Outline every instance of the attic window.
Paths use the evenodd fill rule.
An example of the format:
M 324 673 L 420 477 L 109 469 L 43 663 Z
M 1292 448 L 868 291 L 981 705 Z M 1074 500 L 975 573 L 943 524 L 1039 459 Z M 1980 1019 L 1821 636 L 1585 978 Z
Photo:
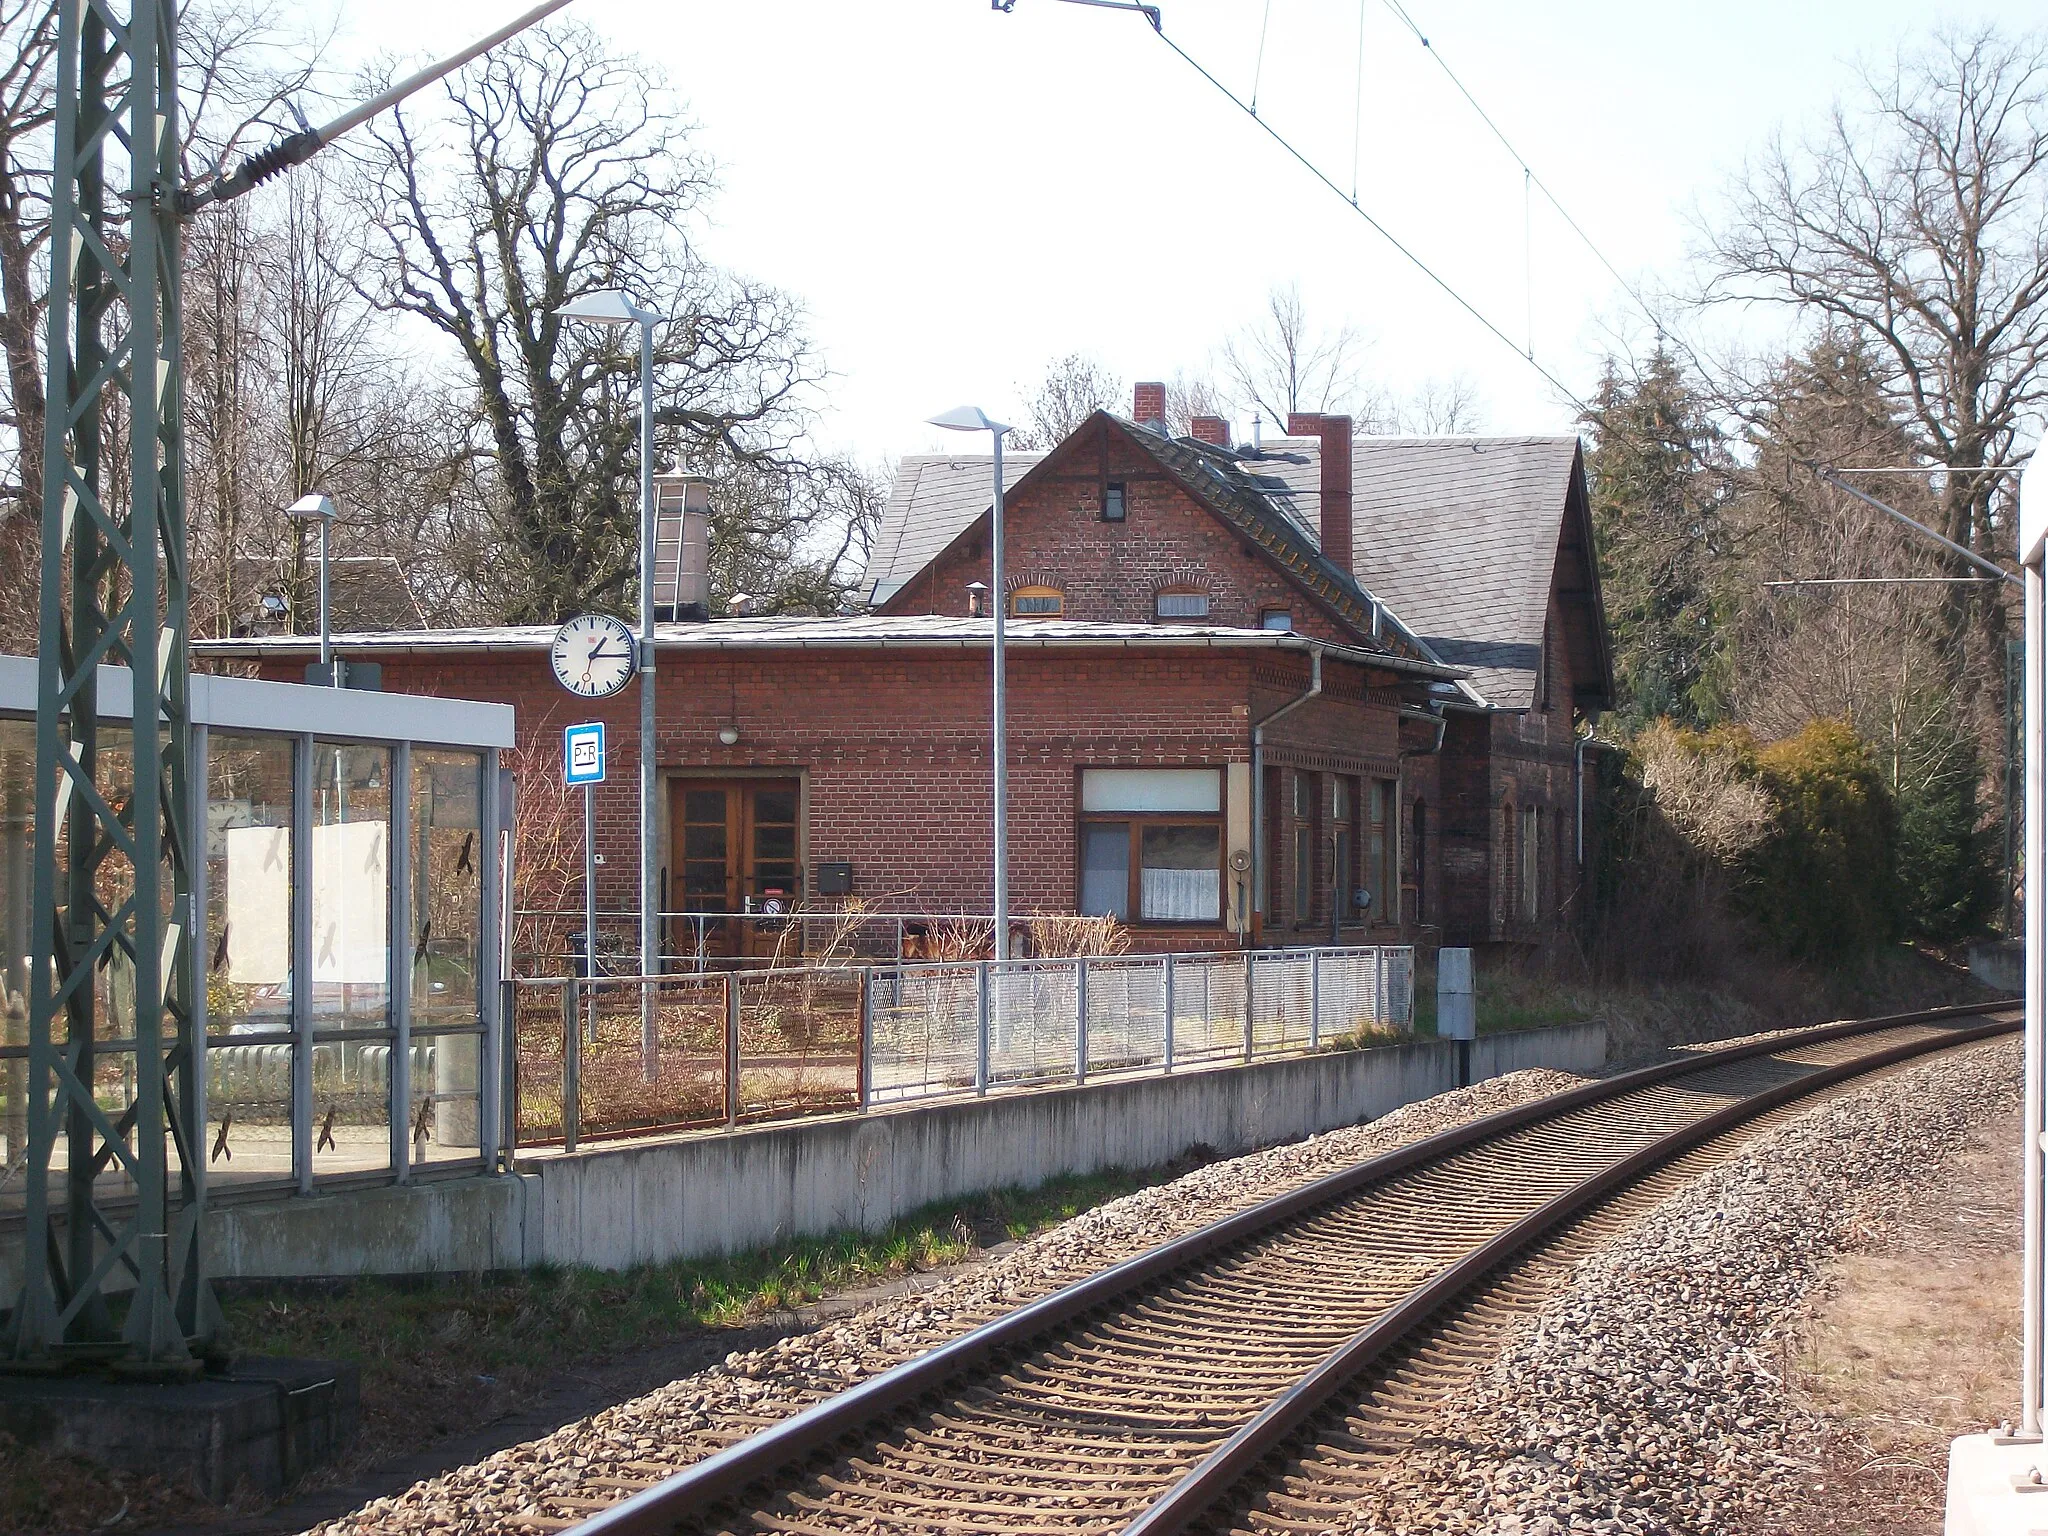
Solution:
M 1294 626 L 1291 610 L 1284 608 L 1266 608 L 1261 611 L 1260 620 L 1261 629 L 1269 631 L 1288 632 L 1293 630 Z
M 1105 484 L 1102 501 L 1102 521 L 1120 523 L 1126 521 L 1126 501 L 1125 486 L 1120 483 Z
M 1063 594 L 1058 588 L 1041 585 L 1019 587 L 1012 593 L 1011 610 L 1013 616 L 1024 617 L 1057 618 L 1063 613 Z
M 1209 593 L 1197 591 L 1162 591 L 1155 595 L 1155 616 L 1159 619 L 1205 619 L 1210 613 Z

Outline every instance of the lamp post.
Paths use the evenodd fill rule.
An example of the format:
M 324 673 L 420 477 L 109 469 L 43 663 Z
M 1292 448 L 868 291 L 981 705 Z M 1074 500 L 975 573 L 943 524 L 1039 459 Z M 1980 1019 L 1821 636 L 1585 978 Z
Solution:
M 622 290 L 587 293 L 554 311 L 559 317 L 610 325 L 639 326 L 640 420 L 639 601 L 640 741 L 641 976 L 657 975 L 660 967 L 657 863 L 654 845 L 656 816 L 654 570 L 653 328 L 660 316 L 635 304 Z M 643 1075 L 652 1082 L 655 1071 L 654 997 L 650 987 L 641 986 Z
M 952 431 L 989 431 L 993 442 L 992 556 L 991 592 L 993 620 L 992 668 L 993 676 L 993 806 L 994 952 L 997 960 L 1009 957 L 1006 824 L 1006 726 L 1005 699 L 1003 438 L 1011 428 L 988 417 L 979 407 L 963 406 L 929 419 L 932 424 Z
M 299 499 L 287 509 L 287 516 L 299 522 L 317 522 L 319 530 L 318 563 L 318 588 L 319 662 L 327 686 L 340 686 L 341 678 L 332 654 L 330 610 L 330 531 L 337 509 L 325 494 L 311 493 Z

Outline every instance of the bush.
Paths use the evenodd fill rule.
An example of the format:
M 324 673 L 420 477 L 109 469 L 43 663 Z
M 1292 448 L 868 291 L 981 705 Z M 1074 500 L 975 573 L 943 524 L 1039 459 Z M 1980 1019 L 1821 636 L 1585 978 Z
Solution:
M 1845 722 L 1816 720 L 1797 735 L 1760 749 L 1755 756 L 1759 778 L 1774 803 L 1770 833 L 1745 858 L 1738 896 L 1748 915 L 1790 958 L 1830 961 L 1850 958 L 1898 937 L 1901 928 L 1897 878 L 1898 815 L 1894 802 L 1865 744 Z
M 1794 737 L 1764 747 L 1739 726 L 1692 733 L 1660 721 L 1637 736 L 1620 782 L 1605 787 L 1600 800 L 1608 816 L 1593 955 L 1603 973 L 1640 980 L 1691 979 L 1723 973 L 1742 950 L 1760 941 L 1796 960 L 1848 961 L 1899 935 L 1898 811 L 1866 747 L 1845 723 L 1815 722 Z

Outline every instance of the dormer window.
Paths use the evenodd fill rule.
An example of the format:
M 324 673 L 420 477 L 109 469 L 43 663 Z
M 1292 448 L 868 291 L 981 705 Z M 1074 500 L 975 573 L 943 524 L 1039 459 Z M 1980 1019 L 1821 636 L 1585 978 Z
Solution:
M 1188 590 L 1177 591 L 1167 590 L 1155 594 L 1155 617 L 1161 620 L 1187 620 L 1206 619 L 1210 613 L 1210 600 L 1208 592 Z
M 1059 589 L 1044 585 L 1028 585 L 1014 590 L 1011 601 L 1011 613 L 1015 618 L 1057 618 L 1063 614 L 1063 594 Z
M 1122 483 L 1109 483 L 1104 486 L 1101 515 L 1103 521 L 1121 523 L 1126 520 L 1126 489 Z

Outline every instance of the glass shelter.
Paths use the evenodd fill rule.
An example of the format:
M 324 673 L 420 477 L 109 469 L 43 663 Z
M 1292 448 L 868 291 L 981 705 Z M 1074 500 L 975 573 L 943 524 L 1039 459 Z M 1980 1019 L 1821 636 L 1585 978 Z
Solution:
M 514 710 L 504 705 L 196 675 L 191 688 L 195 836 L 205 856 L 193 860 L 201 1016 L 206 1044 L 203 1098 L 209 1197 L 310 1192 L 318 1185 L 394 1181 L 495 1166 L 504 1122 L 500 1040 L 501 921 L 510 810 L 498 754 L 512 745 Z M 22 1210 L 24 1154 L 36 667 L 32 659 L 0 656 L 0 1222 Z M 99 1102 L 118 1117 L 133 1095 L 133 997 L 117 962 L 96 978 L 94 1076 Z M 120 749 L 127 734 L 115 711 L 132 695 L 126 673 L 102 670 L 100 752 Z M 99 1174 L 118 1199 L 118 1168 Z

